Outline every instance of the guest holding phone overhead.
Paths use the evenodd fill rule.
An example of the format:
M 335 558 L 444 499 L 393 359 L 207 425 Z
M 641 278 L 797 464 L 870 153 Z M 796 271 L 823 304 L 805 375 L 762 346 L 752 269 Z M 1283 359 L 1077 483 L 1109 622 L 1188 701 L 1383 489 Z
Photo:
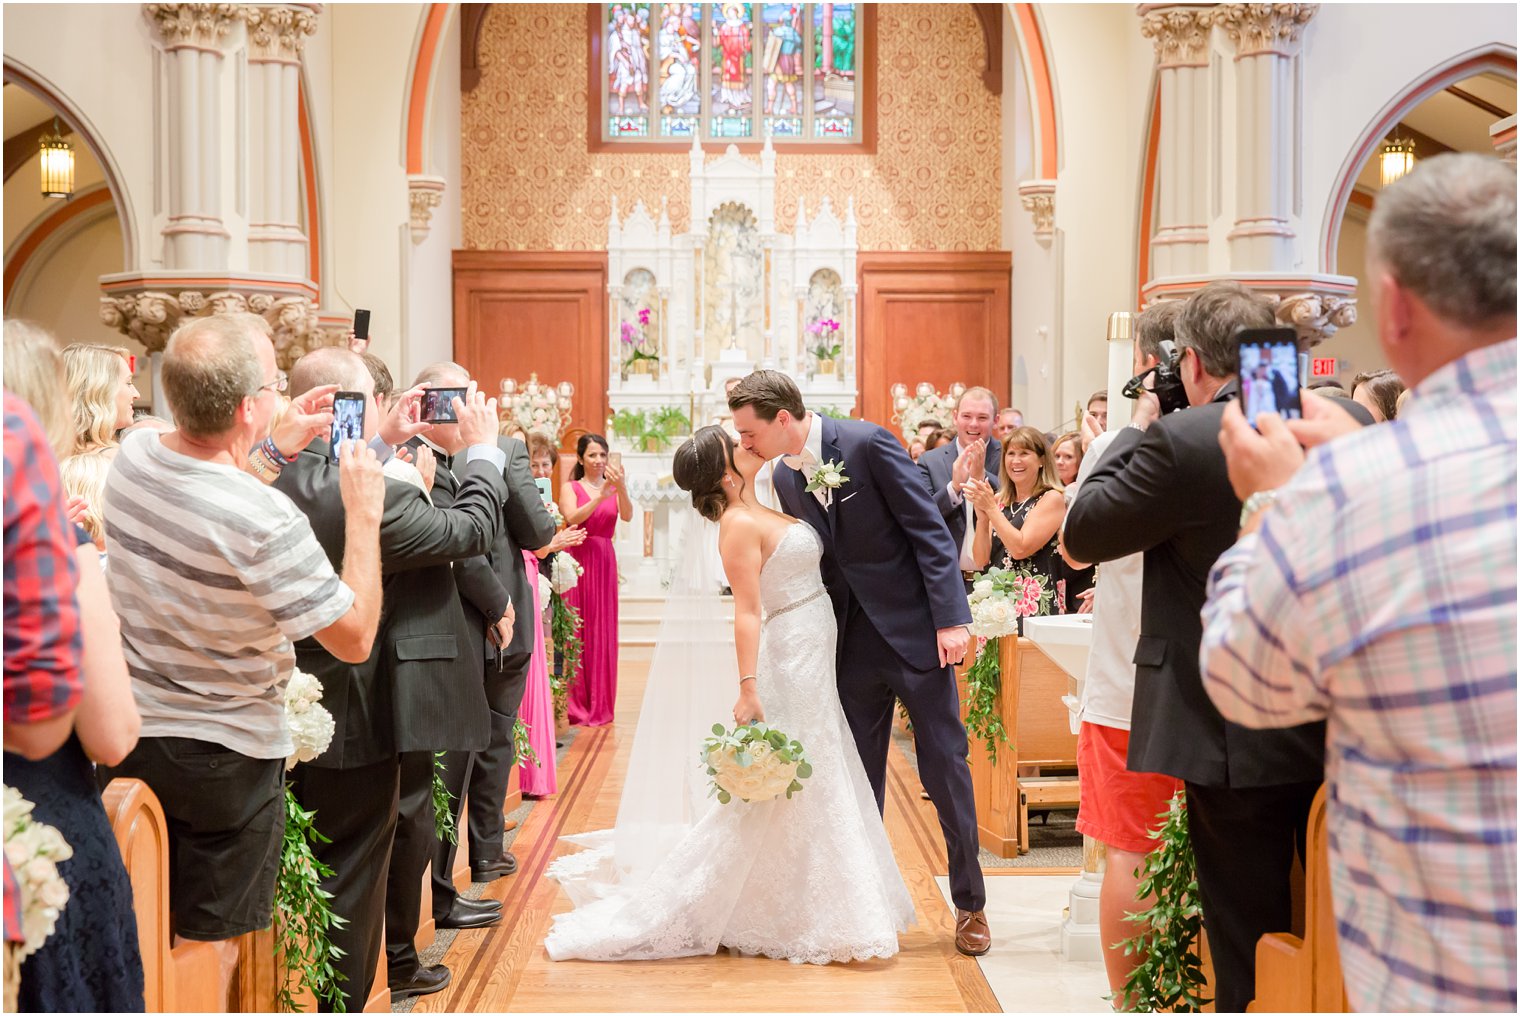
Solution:
M 612 537 L 618 520 L 632 520 L 632 504 L 627 492 L 621 463 L 609 462 L 609 444 L 604 436 L 586 433 L 577 442 L 577 462 L 570 481 L 562 485 L 559 497 L 560 510 L 569 525 L 583 527 L 588 534 L 584 544 L 567 550 L 585 570 L 577 585 L 564 596 L 567 604 L 579 610 L 583 620 L 582 636 L 584 645 L 580 675 L 572 677 L 567 710 L 571 724 L 597 727 L 612 722 L 616 697 L 618 633 L 617 566 Z

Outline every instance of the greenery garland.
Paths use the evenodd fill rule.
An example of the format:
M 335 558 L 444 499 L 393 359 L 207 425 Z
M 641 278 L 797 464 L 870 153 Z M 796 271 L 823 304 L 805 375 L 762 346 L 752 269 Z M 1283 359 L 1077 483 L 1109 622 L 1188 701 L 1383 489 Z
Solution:
M 541 762 L 529 740 L 530 728 L 520 716 L 515 716 L 511 733 L 512 742 L 514 747 L 515 760 L 518 764 L 529 762 L 536 767 L 541 767 Z
M 982 740 L 991 761 L 996 765 L 998 743 L 1008 743 L 1007 733 L 1001 717 L 998 699 L 1000 688 L 1000 639 L 995 637 L 979 641 L 980 646 L 973 664 L 966 671 L 967 714 L 965 722 L 968 733 Z
M 1202 997 L 1205 981 L 1197 948 L 1203 920 L 1184 795 L 1180 790 L 1172 797 L 1162 825 L 1148 834 L 1158 844 L 1144 859 L 1136 892 L 1139 899 L 1154 895 L 1153 905 L 1145 911 L 1126 915 L 1145 928 L 1139 934 L 1114 946 L 1123 948 L 1125 956 L 1141 955 L 1141 961 L 1130 973 L 1117 1009 L 1126 1012 L 1199 1011 L 1211 1000 Z
M 335 1012 L 346 1012 L 345 995 L 338 983 L 347 977 L 333 965 L 345 952 L 331 943 L 329 933 L 346 925 L 348 920 L 331 911 L 332 895 L 322 888 L 321 879 L 333 877 L 334 871 L 315 857 L 312 844 L 331 842 L 313 826 L 315 812 L 301 807 L 288 783 L 284 790 L 286 819 L 275 895 L 276 927 L 275 945 L 277 962 L 285 971 L 277 986 L 276 1009 L 296 1013 L 304 1010 L 296 1000 L 294 983 L 303 986 Z
M 435 831 L 438 838 L 452 844 L 457 844 L 458 839 L 456 822 L 451 807 L 454 797 L 448 790 L 443 781 L 440 769 L 445 757 L 445 751 L 436 751 L 433 755 L 433 762 L 431 792 L 434 809 Z
M 570 686 L 578 675 L 583 646 L 583 641 L 579 633 L 582 626 L 582 619 L 578 610 L 567 603 L 558 591 L 551 593 L 551 619 L 550 630 L 551 640 L 561 659 L 561 667 L 558 674 L 551 674 L 551 686 L 556 717 L 563 714 Z

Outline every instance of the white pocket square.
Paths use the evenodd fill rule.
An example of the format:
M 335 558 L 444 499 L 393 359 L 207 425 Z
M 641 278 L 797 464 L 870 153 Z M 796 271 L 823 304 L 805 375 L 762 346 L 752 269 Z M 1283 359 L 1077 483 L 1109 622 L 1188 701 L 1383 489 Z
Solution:
M 858 494 L 859 492 L 858 490 L 846 496 L 840 500 L 841 504 L 849 500 Z

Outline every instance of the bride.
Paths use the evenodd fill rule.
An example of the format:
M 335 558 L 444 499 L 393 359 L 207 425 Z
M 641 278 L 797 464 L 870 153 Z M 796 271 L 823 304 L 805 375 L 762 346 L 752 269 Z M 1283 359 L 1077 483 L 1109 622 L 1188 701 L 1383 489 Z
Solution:
M 720 426 L 703 427 L 674 456 L 674 477 L 703 516 L 720 522 L 720 551 L 735 599 L 734 642 L 740 678 L 731 717 L 742 724 L 762 719 L 803 743 L 814 773 L 790 800 L 703 805 L 690 826 L 661 847 L 657 860 L 641 865 L 609 863 L 605 840 L 579 839 L 601 849 L 559 859 L 549 872 L 565 884 L 578 908 L 557 917 L 544 945 L 551 959 L 632 960 L 714 954 L 719 948 L 816 964 L 887 957 L 898 952 L 897 935 L 914 922 L 912 902 L 893 857 L 874 798 L 848 728 L 835 685 L 836 619 L 818 570 L 822 546 L 813 529 L 757 503 L 754 480 L 765 461 L 735 445 Z M 624 799 L 615 836 L 642 827 Z M 695 732 L 683 749 L 695 770 L 699 746 Z M 639 726 L 661 723 L 661 716 L 644 713 Z

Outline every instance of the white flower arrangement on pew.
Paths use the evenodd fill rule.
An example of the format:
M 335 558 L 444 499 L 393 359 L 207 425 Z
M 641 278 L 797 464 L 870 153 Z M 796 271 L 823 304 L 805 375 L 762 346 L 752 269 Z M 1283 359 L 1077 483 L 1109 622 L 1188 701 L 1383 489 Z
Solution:
M 38 951 L 54 930 L 62 910 L 70 898 L 69 888 L 56 866 L 73 856 L 73 851 L 57 829 L 31 817 L 35 806 L 15 788 L 6 785 L 4 792 L 3 814 L 5 855 L 15 875 L 21 893 L 23 942 L 9 958 L 17 962 Z
M 567 553 L 559 553 L 554 556 L 551 566 L 550 580 L 556 594 L 563 596 L 576 586 L 584 573 L 584 567 L 574 557 Z
M 712 781 L 708 796 L 716 795 L 720 804 L 729 804 L 735 797 L 747 803 L 757 803 L 783 796 L 788 800 L 803 788 L 801 781 L 811 776 L 812 770 L 800 742 L 762 722 L 739 725 L 731 732 L 720 723 L 712 727 L 712 736 L 703 740 L 701 758 Z

